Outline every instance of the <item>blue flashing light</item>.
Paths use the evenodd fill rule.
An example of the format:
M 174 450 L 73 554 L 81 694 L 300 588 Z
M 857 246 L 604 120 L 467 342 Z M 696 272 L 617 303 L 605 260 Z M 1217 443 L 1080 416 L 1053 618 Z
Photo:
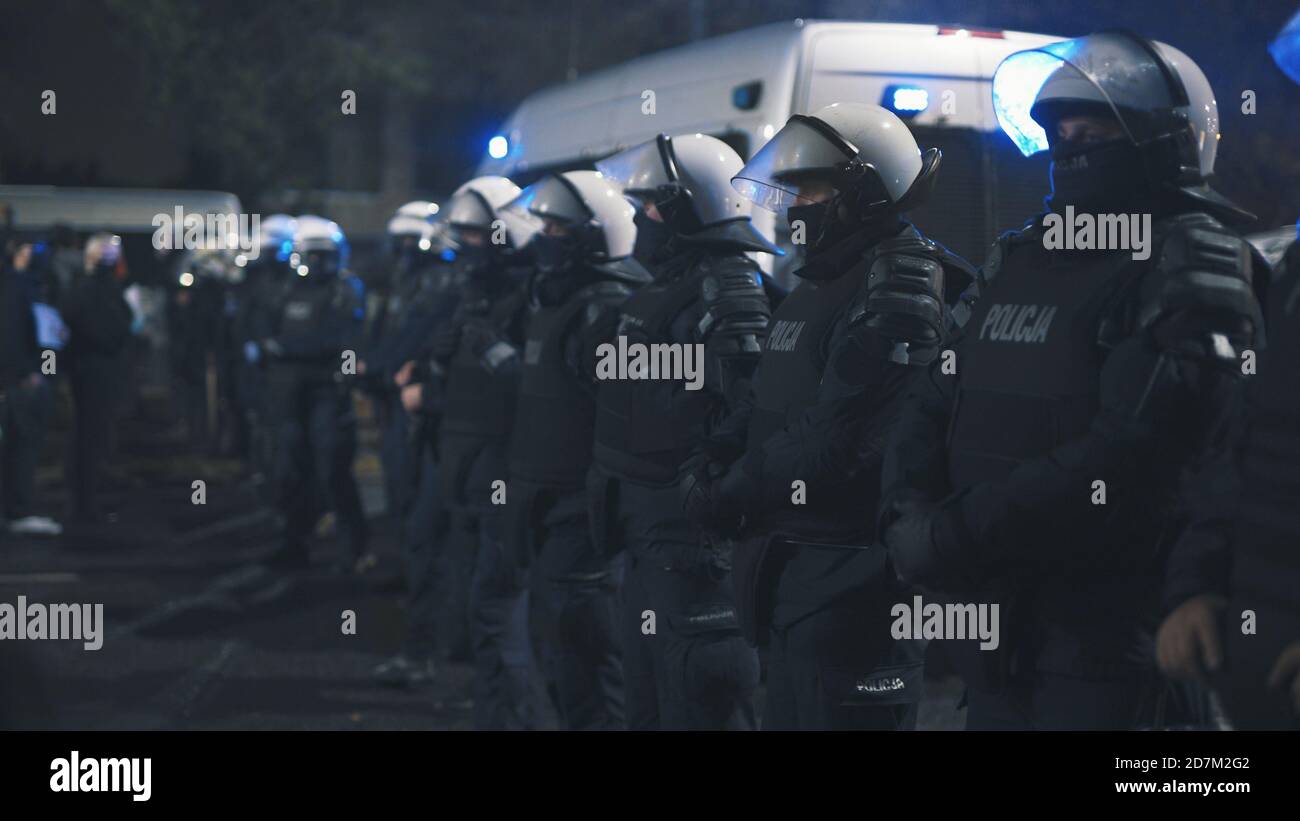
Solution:
M 913 116 L 927 109 L 929 102 L 928 90 L 914 86 L 903 86 L 895 85 L 887 88 L 885 94 L 885 106 L 900 116 Z
M 277 261 L 287 261 L 291 254 L 293 247 L 293 241 L 290 239 L 286 239 L 280 243 L 279 249 L 277 252 Z
M 507 156 L 509 149 L 509 143 L 506 137 L 502 135 L 495 135 L 488 141 L 488 153 L 491 158 L 496 159 L 502 159 Z
M 446 248 L 441 251 L 440 258 L 446 262 L 453 262 L 456 258 L 456 254 L 454 250 L 449 248 Z
M 1300 12 L 1297 12 L 1287 23 L 1274 41 L 1269 45 L 1269 50 L 1278 67 L 1291 79 L 1296 83 L 1300 83 Z

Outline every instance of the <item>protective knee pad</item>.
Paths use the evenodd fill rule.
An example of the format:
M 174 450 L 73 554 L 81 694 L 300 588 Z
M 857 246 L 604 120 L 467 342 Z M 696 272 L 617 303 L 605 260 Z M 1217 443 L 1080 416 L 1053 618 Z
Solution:
M 617 646 L 617 627 L 614 600 L 603 586 L 596 584 L 566 585 L 562 593 L 556 619 L 557 640 L 564 646 L 583 652 L 606 652 L 608 648 Z
M 686 653 L 684 675 L 684 696 L 690 701 L 696 703 L 732 704 L 752 697 L 759 681 L 759 662 L 756 651 L 746 643 L 740 635 L 701 635 L 692 644 Z

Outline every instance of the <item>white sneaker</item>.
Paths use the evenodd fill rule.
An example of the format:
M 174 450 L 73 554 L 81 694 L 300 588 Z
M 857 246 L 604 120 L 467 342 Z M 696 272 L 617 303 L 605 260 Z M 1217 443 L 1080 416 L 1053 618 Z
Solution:
M 9 522 L 8 528 L 11 533 L 20 534 L 57 536 L 63 532 L 62 525 L 48 517 L 31 515 Z

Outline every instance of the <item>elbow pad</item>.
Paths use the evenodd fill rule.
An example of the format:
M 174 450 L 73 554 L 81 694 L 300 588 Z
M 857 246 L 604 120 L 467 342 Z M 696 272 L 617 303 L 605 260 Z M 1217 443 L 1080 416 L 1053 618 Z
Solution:
M 889 358 L 902 364 L 924 364 L 932 360 L 944 337 L 946 318 L 944 299 L 945 291 L 945 270 L 936 243 L 909 232 L 901 236 L 881 242 L 873 250 L 864 292 L 850 310 L 850 324 L 860 324 L 888 344 Z
M 713 387 L 729 401 L 738 400 L 741 386 L 750 379 L 762 353 L 762 342 L 766 335 L 771 313 L 771 309 L 755 265 L 745 257 L 705 260 L 706 268 L 700 280 L 701 297 L 704 313 L 696 327 L 697 337 L 705 341 L 707 355 L 719 382 Z
M 1161 348 L 1176 356 L 1235 363 L 1241 352 L 1262 336 L 1262 314 L 1252 281 L 1251 253 L 1247 242 L 1204 213 L 1183 214 L 1168 221 L 1158 261 L 1145 278 L 1140 292 L 1137 323 L 1140 330 L 1151 330 Z

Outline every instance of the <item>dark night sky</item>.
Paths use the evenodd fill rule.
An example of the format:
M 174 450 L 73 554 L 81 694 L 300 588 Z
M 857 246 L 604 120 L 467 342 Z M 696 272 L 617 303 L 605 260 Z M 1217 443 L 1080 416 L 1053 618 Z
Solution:
M 146 61 L 120 29 L 111 2 L 11 0 L 6 6 L 0 44 L 0 181 L 35 182 L 29 175 L 53 177 L 52 181 L 145 186 L 201 184 L 192 156 L 190 127 L 170 114 L 141 79 Z M 563 80 L 571 57 L 582 72 L 689 40 L 691 0 L 516 2 L 481 0 L 470 3 L 374 3 L 350 8 L 395 21 L 429 67 L 429 87 L 414 99 L 417 187 L 444 188 L 455 184 L 479 158 L 484 138 L 521 98 L 536 88 Z M 1263 2 L 1094 0 L 1063 5 L 1002 0 L 881 0 L 876 2 L 742 0 L 703 3 L 705 31 L 717 34 L 777 20 L 808 17 L 962 24 L 1076 35 L 1098 28 L 1126 27 L 1175 45 L 1192 55 L 1208 74 L 1220 100 L 1225 167 L 1233 167 L 1233 151 L 1267 151 L 1276 155 L 1275 172 L 1284 180 L 1300 180 L 1300 155 L 1294 135 L 1300 93 L 1272 63 L 1265 47 L 1296 7 L 1285 0 Z M 206 8 L 231 9 L 227 20 L 203 33 L 205 47 L 221 50 L 226 39 L 247 36 L 242 24 L 248 0 L 212 0 Z M 296 0 L 276 0 L 303 9 L 303 26 L 282 45 L 286 61 L 318 35 L 308 4 Z M 58 92 L 58 116 L 44 118 L 39 112 L 41 89 Z M 1240 92 L 1248 87 L 1258 94 L 1258 114 L 1250 118 L 1239 111 Z M 337 87 L 320 88 L 320 105 L 337 107 Z M 361 140 L 375 139 L 379 129 L 371 127 Z M 373 105 L 358 114 L 374 114 Z

